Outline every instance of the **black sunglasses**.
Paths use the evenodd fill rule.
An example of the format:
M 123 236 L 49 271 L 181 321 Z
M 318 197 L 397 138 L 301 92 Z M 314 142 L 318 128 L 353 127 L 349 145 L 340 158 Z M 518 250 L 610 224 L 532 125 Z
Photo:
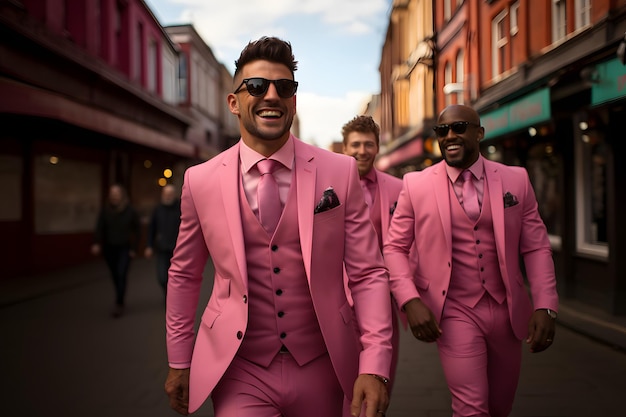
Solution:
M 289 98 L 295 95 L 298 86 L 298 82 L 288 79 L 269 80 L 261 77 L 256 77 L 252 78 L 245 78 L 234 92 L 235 94 L 241 91 L 242 86 L 245 84 L 247 90 L 250 95 L 256 97 L 261 97 L 265 95 L 268 90 L 271 82 L 273 83 L 276 89 L 278 95 L 282 98 Z
M 438 137 L 446 137 L 450 129 L 456 134 L 461 134 L 465 133 L 469 125 L 480 127 L 480 125 L 466 121 L 457 121 L 459 122 L 454 122 L 450 124 L 442 124 L 434 126 L 433 129 Z

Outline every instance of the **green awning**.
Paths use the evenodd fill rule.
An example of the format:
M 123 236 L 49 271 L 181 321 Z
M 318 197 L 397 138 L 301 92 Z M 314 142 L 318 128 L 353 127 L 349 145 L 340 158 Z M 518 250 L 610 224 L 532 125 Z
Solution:
M 595 68 L 597 75 L 597 81 L 592 84 L 591 93 L 591 102 L 592 106 L 600 105 L 613 100 L 626 97 L 626 66 L 621 63 L 616 57 L 612 60 L 598 64 Z
M 549 88 L 544 88 L 526 95 L 521 98 L 506 104 L 495 110 L 481 115 L 481 123 L 485 130 L 485 139 L 492 139 L 506 133 L 522 129 L 549 120 L 551 115 L 550 96 L 550 92 Z

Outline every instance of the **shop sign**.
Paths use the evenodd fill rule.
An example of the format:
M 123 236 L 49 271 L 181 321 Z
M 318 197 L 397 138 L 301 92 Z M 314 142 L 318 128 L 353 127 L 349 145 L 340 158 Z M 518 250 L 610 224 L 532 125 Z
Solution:
M 592 85 L 591 94 L 591 103 L 593 106 L 602 104 L 615 99 L 626 97 L 626 66 L 621 63 L 617 58 L 596 65 L 597 81 Z
M 495 110 L 481 115 L 481 123 L 485 129 L 485 139 L 491 139 L 505 133 L 521 129 L 550 119 L 551 110 L 550 105 L 550 92 L 548 88 L 544 88 L 527 95 L 513 102 L 506 104 Z

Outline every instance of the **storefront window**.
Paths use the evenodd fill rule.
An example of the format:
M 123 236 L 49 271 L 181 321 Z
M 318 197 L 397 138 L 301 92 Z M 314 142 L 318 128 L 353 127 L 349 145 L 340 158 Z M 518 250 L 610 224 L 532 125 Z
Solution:
M 577 249 L 579 253 L 608 258 L 607 217 L 607 180 L 606 176 L 607 170 L 608 150 L 599 116 L 595 115 L 588 117 L 584 114 L 579 114 L 576 120 L 575 132 L 576 146 L 576 191 Z
M 66 158 L 52 154 L 41 154 L 36 156 L 34 164 L 35 230 L 37 234 L 56 234 L 85 232 L 92 231 L 96 223 L 96 219 L 100 206 L 100 192 L 101 180 L 100 169 L 97 164 Z

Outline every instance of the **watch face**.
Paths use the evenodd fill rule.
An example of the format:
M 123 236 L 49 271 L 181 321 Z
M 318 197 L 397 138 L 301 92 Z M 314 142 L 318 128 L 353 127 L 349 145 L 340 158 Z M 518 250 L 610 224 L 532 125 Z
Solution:
M 555 311 L 548 309 L 547 308 L 547 313 L 552 319 L 556 319 L 557 317 L 557 313 Z

